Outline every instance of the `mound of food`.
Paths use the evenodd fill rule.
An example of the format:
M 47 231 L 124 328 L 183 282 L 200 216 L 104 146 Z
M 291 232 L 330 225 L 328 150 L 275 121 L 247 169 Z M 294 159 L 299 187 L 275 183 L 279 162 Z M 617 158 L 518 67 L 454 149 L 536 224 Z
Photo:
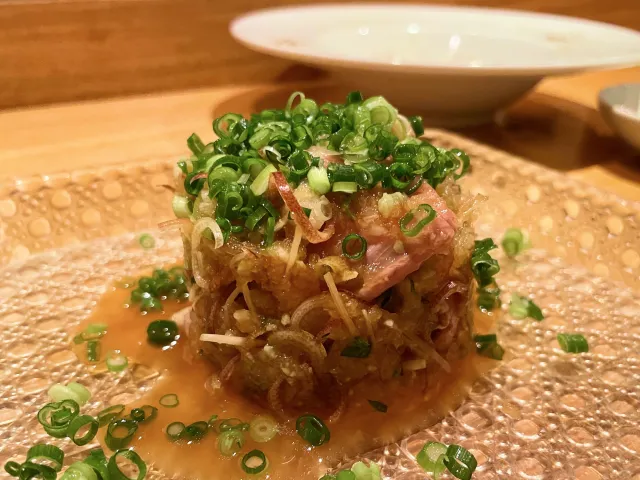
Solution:
M 193 308 L 189 334 L 195 350 L 218 366 L 221 383 L 267 403 L 277 412 L 318 404 L 339 407 L 348 388 L 368 379 L 394 384 L 409 379 L 427 388 L 434 372 L 450 370 L 452 362 L 472 351 L 471 303 L 473 274 L 469 262 L 475 246 L 472 219 L 475 200 L 462 194 L 456 182 L 469 168 L 469 159 L 463 151 L 438 148 L 417 137 L 424 132 L 420 117 L 405 118 L 381 96 L 364 99 L 358 92 L 350 93 L 344 105 L 328 103 L 320 105 L 296 91 L 283 110 L 266 110 L 247 119 L 231 113 L 214 120 L 213 128 L 219 139 L 205 145 L 195 133 L 187 140 L 193 155 L 175 166 L 176 190 L 172 208 L 181 221 L 185 262 Z

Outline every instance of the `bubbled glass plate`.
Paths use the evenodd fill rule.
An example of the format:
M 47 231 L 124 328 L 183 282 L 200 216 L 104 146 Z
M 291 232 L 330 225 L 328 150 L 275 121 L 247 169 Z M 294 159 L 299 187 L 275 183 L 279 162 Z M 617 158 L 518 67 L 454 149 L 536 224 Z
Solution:
M 464 149 L 472 156 L 473 171 L 464 181 L 465 189 L 488 196 L 477 225 L 478 236 L 499 239 L 506 227 L 526 228 L 534 246 L 514 262 L 496 253 L 503 269 L 497 278 L 503 290 L 504 314 L 496 328 L 507 353 L 499 366 L 474 383 L 465 402 L 435 426 L 362 456 L 379 462 L 385 478 L 402 480 L 425 478 L 413 457 L 427 440 L 460 444 L 471 450 L 479 461 L 475 479 L 640 479 L 640 205 L 631 203 L 562 175 L 442 131 L 426 132 L 436 144 Z M 52 383 L 78 379 L 96 393 L 87 410 L 96 412 L 111 400 L 128 401 L 151 386 L 158 374 L 138 364 L 121 374 L 90 374 L 69 349 L 68 332 L 89 314 L 111 280 L 151 265 L 163 265 L 179 260 L 182 251 L 178 237 L 156 231 L 157 222 L 170 218 L 170 193 L 159 185 L 171 184 L 172 161 L 158 161 L 105 169 L 26 179 L 0 186 L 0 345 L 0 463 L 23 456 L 32 444 L 50 440 L 38 425 L 34 414 L 46 401 L 46 388 Z M 541 323 L 512 319 L 505 308 L 512 291 L 533 298 L 547 316 Z M 562 352 L 554 339 L 558 332 L 582 333 L 589 341 L 590 353 L 573 355 Z M 136 240 L 143 230 L 156 236 L 155 248 L 142 250 Z M 56 440 L 72 458 L 87 448 Z M 166 478 L 152 467 L 148 479 Z

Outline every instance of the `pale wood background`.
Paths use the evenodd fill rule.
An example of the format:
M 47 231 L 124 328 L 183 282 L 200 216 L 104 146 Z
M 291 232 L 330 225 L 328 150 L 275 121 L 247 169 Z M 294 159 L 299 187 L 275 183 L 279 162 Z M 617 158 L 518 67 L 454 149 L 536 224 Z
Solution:
M 0 109 L 12 107 L 199 87 L 312 79 L 317 78 L 318 72 L 253 53 L 235 43 L 228 33 L 228 24 L 236 15 L 265 6 L 307 3 L 293 0 L 190 0 L 0 0 Z M 413 2 L 494 6 L 566 14 L 609 22 L 640 30 L 640 0 L 448 0 L 443 2 Z

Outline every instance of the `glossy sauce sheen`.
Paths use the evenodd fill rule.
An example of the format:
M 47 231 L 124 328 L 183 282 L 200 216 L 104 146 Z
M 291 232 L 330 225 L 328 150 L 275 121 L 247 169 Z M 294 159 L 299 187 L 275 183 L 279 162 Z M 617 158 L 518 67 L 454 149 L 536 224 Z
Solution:
M 462 402 L 474 379 L 496 363 L 474 354 L 451 366 L 454 374 L 444 373 L 438 387 L 429 390 L 426 397 L 422 390 L 408 387 L 396 388 L 391 396 L 388 386 L 371 382 L 359 386 L 349 397 L 346 411 L 337 423 L 328 425 L 331 432 L 331 441 L 317 448 L 311 448 L 295 432 L 295 419 L 280 422 L 280 433 L 268 443 L 256 443 L 245 433 L 246 442 L 240 454 L 232 458 L 220 455 L 217 443 L 218 435 L 211 430 L 199 443 L 172 442 L 166 437 L 165 427 L 172 422 L 179 421 L 187 425 L 196 421 L 207 420 L 215 413 L 221 418 L 238 418 L 248 423 L 256 414 L 272 414 L 233 392 L 211 386 L 211 378 L 216 372 L 207 361 L 193 356 L 184 337 L 185 329 L 181 326 L 179 339 L 170 347 L 160 347 L 147 343 L 146 328 L 152 320 L 167 318 L 188 305 L 169 301 L 163 301 L 164 311 L 142 315 L 136 305 L 128 306 L 130 290 L 115 287 L 108 290 L 99 302 L 93 314 L 80 328 L 90 323 L 107 323 L 108 330 L 102 341 L 102 351 L 119 350 L 129 358 L 129 370 L 135 363 L 161 372 L 161 378 L 136 401 L 127 406 L 127 414 L 132 407 L 148 404 L 158 407 L 158 417 L 151 422 L 140 426 L 132 445 L 147 464 L 160 469 L 168 476 L 178 475 L 191 479 L 214 479 L 266 478 L 282 480 L 295 478 L 316 479 L 345 457 L 353 457 L 381 445 L 392 442 L 435 423 Z M 240 466 L 241 456 L 255 448 L 262 450 L 270 461 L 267 470 L 258 476 L 244 473 Z M 161 407 L 159 398 L 168 393 L 177 393 L 180 403 L 176 408 Z M 476 320 L 476 328 L 481 334 L 491 329 L 493 318 L 484 315 Z M 377 412 L 367 403 L 368 399 L 380 401 L 388 405 L 388 413 Z M 103 428 L 98 436 L 101 442 L 104 437 Z M 115 377 L 121 374 L 105 373 Z

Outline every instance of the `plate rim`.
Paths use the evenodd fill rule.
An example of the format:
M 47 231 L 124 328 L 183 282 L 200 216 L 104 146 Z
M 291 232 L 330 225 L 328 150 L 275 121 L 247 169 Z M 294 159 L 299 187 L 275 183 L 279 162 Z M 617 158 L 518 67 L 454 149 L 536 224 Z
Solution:
M 585 62 L 581 64 L 569 65 L 494 66 L 472 67 L 468 66 L 426 65 L 409 64 L 395 65 L 388 62 L 343 58 L 317 53 L 299 52 L 291 49 L 258 43 L 247 38 L 242 30 L 247 23 L 274 13 L 328 10 L 337 8 L 350 10 L 365 9 L 381 10 L 390 8 L 445 12 L 490 13 L 532 18 L 540 20 L 556 20 L 609 29 L 636 36 L 640 46 L 640 32 L 614 24 L 565 15 L 509 9 L 486 7 L 413 4 L 405 3 L 368 3 L 364 2 L 352 3 L 346 5 L 334 2 L 323 4 L 294 5 L 257 9 L 234 18 L 229 25 L 229 32 L 236 41 L 249 49 L 272 56 L 296 61 L 313 66 L 325 67 L 330 69 L 376 71 L 400 74 L 419 74 L 428 75 L 484 77 L 488 76 L 539 77 L 564 74 L 582 71 L 618 68 L 640 64 L 640 48 L 638 54 L 610 57 L 605 61 Z

